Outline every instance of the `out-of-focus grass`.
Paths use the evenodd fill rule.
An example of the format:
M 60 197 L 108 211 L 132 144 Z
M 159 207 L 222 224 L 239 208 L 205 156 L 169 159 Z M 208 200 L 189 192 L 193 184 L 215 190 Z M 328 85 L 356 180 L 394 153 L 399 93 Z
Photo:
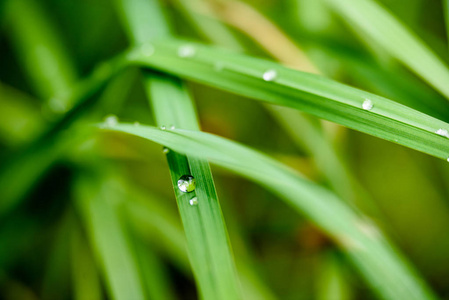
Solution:
M 121 135 L 107 134 L 86 140 L 84 128 L 88 124 L 101 122 L 106 115 L 116 114 L 120 121 L 156 124 L 148 107 L 146 91 L 134 69 L 118 74 L 107 64 L 86 81 L 88 74 L 106 60 L 128 48 L 126 32 L 118 17 L 124 12 L 107 0 L 94 0 L 89 2 L 44 0 L 10 0 L 1 2 L 0 62 L 0 167 L 2 171 L 0 208 L 0 299 L 66 299 L 107 298 L 126 299 L 134 291 L 146 299 L 190 299 L 198 297 L 190 267 L 183 230 L 178 215 L 165 158 L 159 146 Z M 353 131 L 317 126 L 317 140 L 307 126 L 298 126 L 293 134 L 309 138 L 309 147 L 296 142 L 282 124 L 256 102 L 199 84 L 189 83 L 203 130 L 235 140 L 265 152 L 349 200 L 353 197 L 359 210 L 373 219 L 409 259 L 436 294 L 443 297 L 448 294 L 449 246 L 446 230 L 449 225 L 447 162 Z M 247 2 L 303 51 L 296 62 L 312 63 L 329 78 L 393 100 L 444 121 L 449 120 L 449 106 L 446 100 L 419 76 L 446 94 L 445 65 L 447 61 L 447 1 L 411 0 L 405 6 L 403 1 L 268 0 Z M 244 294 L 247 298 L 312 299 L 370 299 L 376 297 L 332 240 L 306 218 L 300 216 L 267 191 L 220 168 L 212 168 Z M 286 52 L 272 52 L 260 40 L 275 41 L 279 38 L 270 31 L 258 32 L 263 26 L 249 24 L 254 31 L 244 31 L 235 24 L 246 24 L 239 11 L 229 12 L 226 19 L 221 1 L 163 1 L 163 9 L 179 35 L 239 50 L 254 56 L 272 56 L 282 62 Z M 337 186 L 343 180 L 327 169 L 322 154 L 315 151 L 322 142 L 347 164 L 345 172 L 360 182 L 361 188 Z M 114 264 L 124 266 L 135 278 L 129 286 L 115 279 L 126 273 L 114 270 Z M 73 113 L 64 117 L 64 111 L 74 105 L 77 99 L 87 101 Z M 447 148 L 448 140 L 429 133 L 430 140 L 440 142 L 439 151 Z M 404 135 L 410 146 L 418 140 L 411 132 L 401 130 L 397 135 Z M 121 178 L 112 188 L 101 189 L 106 178 Z M 372 198 L 379 214 L 369 209 L 367 198 Z M 116 235 L 103 225 L 115 223 Z M 280 113 L 288 124 L 293 115 Z M 156 53 L 155 57 L 171 57 L 168 53 Z M 106 79 L 113 73 L 117 75 L 111 83 Z M 391 289 L 401 286 L 392 279 Z M 108 255 L 118 255 L 119 260 L 110 260 Z

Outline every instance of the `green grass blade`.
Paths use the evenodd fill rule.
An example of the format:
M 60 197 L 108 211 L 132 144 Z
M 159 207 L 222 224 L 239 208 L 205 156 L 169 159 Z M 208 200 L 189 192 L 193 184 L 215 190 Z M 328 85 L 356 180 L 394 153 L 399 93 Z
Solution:
M 353 204 L 374 216 L 381 216 L 380 211 L 362 187 L 350 173 L 344 162 L 333 147 L 316 120 L 300 112 L 285 108 L 265 104 L 265 107 L 278 123 L 289 135 L 295 144 L 308 153 L 322 175 L 337 193 L 346 201 Z M 261 14 L 257 13 L 252 7 L 238 2 L 229 1 L 222 7 L 226 11 L 232 11 L 232 13 L 223 13 L 233 21 L 235 26 L 258 44 L 275 59 L 281 62 L 301 68 L 300 70 L 316 73 L 317 69 L 308 59 L 303 50 L 294 44 L 284 33 Z M 229 49 L 238 50 L 243 47 L 229 29 L 217 20 L 220 14 L 217 10 L 209 9 L 211 3 L 199 0 L 193 1 L 177 0 L 182 8 L 180 10 L 199 32 L 209 40 L 218 45 L 224 45 Z M 216 16 L 214 28 L 219 28 L 222 34 L 214 34 L 203 17 L 194 12 L 200 8 Z M 266 32 L 270 32 L 270 36 L 276 36 L 276 46 L 271 46 L 274 42 L 268 42 L 265 38 Z M 236 22 L 235 20 L 245 20 L 249 18 L 253 21 L 249 22 Z M 365 196 L 358 198 L 357 193 Z M 288 49 L 281 52 L 280 49 Z M 256 34 L 258 32 L 263 34 Z
M 155 252 L 141 241 L 134 239 L 134 244 L 137 261 L 141 271 L 145 289 L 149 299 L 156 300 L 172 300 L 176 299 L 173 286 L 169 285 L 169 276 L 166 267 Z
M 82 214 L 86 225 L 90 240 L 96 251 L 98 261 L 102 267 L 104 275 L 106 279 L 109 293 L 112 299 L 122 300 L 129 299 L 146 299 L 136 259 L 131 247 L 128 238 L 125 227 L 119 213 L 123 194 L 122 189 L 124 188 L 119 181 L 112 178 L 99 179 L 94 175 L 89 176 L 86 174 L 78 179 L 76 187 L 76 197 L 78 202 L 79 210 Z
M 143 57 L 132 51 L 128 56 L 130 62 L 154 68 L 194 80 L 214 87 L 224 89 L 251 98 L 278 105 L 291 107 L 368 134 L 406 146 L 443 159 L 447 159 L 449 152 L 449 142 L 446 138 L 435 133 L 438 129 L 449 129 L 449 124 L 436 119 L 382 97 L 360 90 L 351 87 L 317 75 L 292 70 L 275 63 L 202 45 L 171 39 L 154 42 L 155 49 L 154 54 L 149 57 Z M 194 55 L 190 57 L 179 57 L 177 52 L 187 46 L 194 48 Z M 277 75 L 273 80 L 268 82 L 263 79 L 263 74 L 268 70 L 274 70 Z M 368 99 L 373 103 L 373 109 L 363 109 L 363 103 Z
M 126 201 L 125 206 L 127 215 L 133 229 L 140 238 L 147 241 L 156 247 L 158 252 L 162 253 L 168 259 L 188 278 L 192 277 L 187 256 L 187 245 L 185 239 L 185 234 L 178 216 L 174 214 L 173 210 L 169 209 L 165 201 L 145 192 L 139 191 L 133 188 L 128 188 L 131 193 L 129 197 L 133 201 Z M 242 242 L 240 240 L 237 245 L 233 244 L 235 250 L 237 254 L 235 258 L 237 267 L 240 277 L 244 299 L 252 299 L 256 300 L 265 299 L 276 299 L 266 285 L 260 281 L 254 270 L 251 269 L 251 265 L 248 261 L 248 253 L 242 254 L 246 250 L 239 247 Z M 227 225 L 231 232 L 238 231 L 230 226 L 234 220 L 227 220 Z
M 96 264 L 92 253 L 88 243 L 84 236 L 79 224 L 73 222 L 72 228 L 70 236 L 71 257 L 70 261 L 71 265 L 72 274 L 71 274 L 74 298 L 75 300 L 92 299 L 102 299 L 102 294 L 100 280 Z
M 319 282 L 317 286 L 317 300 L 349 300 L 354 298 L 349 285 L 349 281 L 345 273 L 345 269 L 341 262 L 335 254 L 325 252 L 323 256 L 323 260 L 321 263 L 321 273 L 319 277 Z
M 345 20 L 352 26 L 355 31 L 366 35 L 380 45 L 390 54 L 426 81 L 447 98 L 449 98 L 449 70 L 446 64 L 419 38 L 412 32 L 393 15 L 375 1 L 371 0 L 327 0 L 328 4 Z
M 39 112 L 39 106 L 35 105 L 35 99 L 29 97 L 25 94 L 9 86 L 0 83 L 0 105 L 2 108 L 0 112 L 0 142 L 1 142 L 9 147 L 15 148 L 27 143 L 35 136 L 43 130 L 43 126 L 42 117 Z
M 133 201 L 127 201 L 124 206 L 126 217 L 133 232 L 143 240 L 150 242 L 154 242 L 153 245 L 158 247 L 157 251 L 164 254 L 182 273 L 191 276 L 191 272 L 187 254 L 187 247 L 185 235 L 178 215 L 176 215 L 161 204 L 162 200 L 158 199 L 147 192 L 142 192 L 134 189 L 129 197 Z
M 411 267 L 374 224 L 370 223 L 362 216 L 354 212 L 331 192 L 307 180 L 289 168 L 260 153 L 246 147 L 213 135 L 196 131 L 176 130 L 165 131 L 152 127 L 121 124 L 109 129 L 135 135 L 167 146 L 177 151 L 193 155 L 207 157 L 211 162 L 228 169 L 260 184 L 270 190 L 313 221 L 319 226 L 343 249 L 365 279 L 384 299 L 435 299 L 432 293 Z
M 0 203 L 0 216 L 2 216 L 18 205 L 36 184 L 44 173 L 49 170 L 52 165 L 63 153 L 72 148 L 74 144 L 84 139 L 84 135 L 68 135 L 66 130 L 73 129 L 77 121 L 88 114 L 92 112 L 92 108 L 111 99 L 104 99 L 100 97 L 96 97 L 105 87 L 107 82 L 123 68 L 123 59 L 120 57 L 102 65 L 90 76 L 80 82 L 72 88 L 67 96 L 69 102 L 77 103 L 74 107 L 57 121 L 50 125 L 49 128 L 13 156 L 4 164 L 0 168 L 0 197 L 2 200 Z M 113 96 L 118 97 L 121 93 L 116 92 Z M 119 88 L 123 91 L 123 86 Z M 115 102 L 118 98 L 113 99 Z
M 184 226 L 188 244 L 189 256 L 203 299 L 213 298 L 218 299 L 240 299 L 237 283 L 237 278 L 222 214 L 218 201 L 208 163 L 202 160 L 189 158 L 171 151 L 167 155 L 172 180 L 179 209 Z M 173 77 L 151 75 L 148 87 L 151 94 L 153 107 L 157 123 L 161 126 L 181 128 L 198 129 L 196 115 L 190 98 L 181 82 Z M 180 192 L 177 186 L 177 182 L 180 177 L 187 174 L 192 174 L 198 183 L 194 193 L 188 194 Z M 196 196 L 199 202 L 198 206 L 192 207 L 188 201 Z
M 38 2 L 34 0 L 18 0 L 16 1 L 8 1 L 6 7 L 6 16 L 9 26 L 7 31 L 20 56 L 19 58 L 27 72 L 31 83 L 34 87 L 38 95 L 44 100 L 48 101 L 49 108 L 54 112 L 65 112 L 73 103 L 69 102 L 69 98 L 64 97 L 67 92 L 71 88 L 75 81 L 76 75 L 75 69 L 62 44 L 50 21 L 46 17 Z
M 181 217 L 185 230 L 189 252 L 189 257 L 202 299 L 241 299 L 238 280 L 224 221 L 208 163 L 202 159 L 191 158 L 170 151 L 167 156 L 171 177 Z M 182 82 L 175 78 L 164 75 L 145 74 L 144 81 L 157 124 L 161 126 L 198 130 L 199 128 L 194 106 Z M 136 1 L 121 1 L 119 8 L 123 9 L 124 22 L 129 29 L 133 42 L 140 43 L 160 35 L 169 35 L 169 30 L 156 0 L 152 1 L 134 0 Z M 194 193 L 183 193 L 177 187 L 177 180 L 184 175 L 193 175 L 198 183 Z M 197 197 L 199 204 L 195 207 L 188 203 L 193 197 Z M 151 44 L 149 50 L 144 43 L 141 49 L 144 53 L 151 50 Z M 152 32 L 151 28 L 165 28 L 156 33 Z M 146 38 L 140 33 L 146 29 Z M 146 14 L 146 19 L 139 16 Z

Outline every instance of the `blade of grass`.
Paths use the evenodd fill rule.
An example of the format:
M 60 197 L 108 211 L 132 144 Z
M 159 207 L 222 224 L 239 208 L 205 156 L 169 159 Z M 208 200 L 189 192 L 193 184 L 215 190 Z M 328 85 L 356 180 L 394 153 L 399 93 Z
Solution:
M 173 287 L 169 283 L 169 276 L 166 267 L 155 252 L 141 241 L 134 239 L 134 244 L 136 256 L 142 275 L 146 292 L 149 299 L 156 300 L 171 300 L 176 299 Z
M 427 286 L 403 257 L 384 236 L 380 230 L 362 216 L 354 212 L 336 196 L 327 190 L 307 180 L 291 169 L 254 150 L 214 135 L 195 131 L 181 130 L 162 130 L 148 126 L 136 126 L 125 124 L 120 124 L 108 129 L 134 135 L 165 145 L 176 151 L 195 156 L 207 157 L 211 162 L 237 173 L 260 184 L 270 190 L 322 228 L 345 252 L 367 282 L 380 296 L 386 299 L 436 299 Z
M 77 179 L 76 188 L 76 196 L 78 208 L 81 213 L 86 224 L 90 242 L 94 247 L 104 275 L 106 279 L 109 293 L 112 299 L 146 299 L 144 290 L 135 256 L 131 248 L 125 228 L 119 215 L 124 188 L 119 181 L 114 178 L 100 178 L 95 174 L 84 174 Z
M 275 63 L 198 44 L 172 39 L 154 41 L 155 52 L 150 56 L 144 57 L 133 51 L 127 56 L 131 63 L 151 67 L 251 98 L 278 105 L 291 107 L 348 127 L 363 132 L 415 149 L 440 158 L 447 159 L 449 152 L 449 142 L 446 137 L 436 134 L 436 130 L 449 128 L 449 124 L 426 115 L 385 98 L 353 88 L 319 76 L 289 69 Z M 187 45 L 195 50 L 193 57 L 178 57 L 178 51 Z M 273 70 L 276 74 L 275 78 L 268 82 L 263 79 L 263 74 L 269 70 Z M 364 101 L 370 101 L 374 106 L 370 109 L 363 109 Z
M 168 152 L 167 157 L 170 172 L 181 217 L 185 230 L 189 252 L 189 256 L 202 299 L 237 299 L 241 298 L 238 284 L 238 280 L 224 221 L 208 163 L 204 160 L 184 156 L 173 152 Z M 158 126 L 174 127 L 198 130 L 199 128 L 194 107 L 185 87 L 178 79 L 164 75 L 157 75 L 145 73 L 145 85 Z M 123 12 L 123 20 L 129 29 L 131 37 L 134 43 L 144 43 L 150 38 L 169 35 L 169 30 L 157 1 L 148 1 L 137 0 L 133 1 L 121 1 L 119 6 Z M 181 176 L 191 174 L 197 182 L 196 190 L 190 194 L 181 192 L 177 187 L 177 181 Z M 195 206 L 191 206 L 188 201 L 197 196 L 199 204 Z M 151 44 L 147 49 L 145 43 L 140 50 L 151 52 Z M 165 28 L 156 33 L 152 32 L 151 28 Z M 148 29 L 144 37 L 140 34 L 146 27 Z M 143 14 L 147 18 L 140 18 Z
M 43 130 L 43 126 L 42 117 L 39 113 L 39 107 L 35 103 L 36 100 L 19 91 L 0 82 L 0 105 L 2 108 L 0 112 L 0 140 L 9 147 L 16 148 L 29 142 L 35 136 Z
M 361 207 L 379 217 L 379 210 L 360 185 L 350 173 L 348 169 L 317 122 L 310 117 L 286 108 L 264 105 L 269 112 L 291 137 L 294 142 L 301 148 L 306 150 L 319 170 L 338 194 L 345 200 Z M 276 26 L 250 6 L 240 2 L 234 1 L 219 2 L 211 1 L 211 3 L 203 1 L 203 6 L 216 5 L 215 9 L 209 9 L 210 15 L 214 13 L 244 33 L 258 44 L 275 59 L 302 71 L 314 73 L 319 73 L 318 69 L 308 58 L 301 48 L 296 45 Z M 178 0 L 176 1 L 190 8 L 183 11 L 190 15 L 191 21 L 197 23 L 199 30 L 205 29 L 204 35 L 210 40 L 216 42 L 220 40 L 222 36 L 210 34 L 201 24 L 201 16 L 195 16 L 194 8 L 189 1 Z M 365 201 L 360 201 L 356 195 L 358 193 L 365 195 Z M 218 23 L 222 27 L 223 31 L 228 29 L 222 24 Z M 229 38 L 234 37 L 229 31 Z M 302 129 L 299 133 L 298 128 Z
M 73 105 L 70 98 L 64 97 L 73 85 L 76 78 L 76 72 L 67 54 L 68 52 L 61 43 L 51 23 L 38 3 L 34 0 L 17 0 L 12 1 L 7 1 L 6 16 L 9 26 L 7 31 L 17 50 L 31 82 L 39 97 L 46 100 L 49 107 L 54 113 L 64 112 Z
M 446 64 L 419 38 L 412 32 L 393 15 L 375 1 L 371 0 L 327 0 L 327 3 L 356 31 L 368 36 L 375 41 L 394 57 L 415 73 L 426 81 L 447 98 L 449 98 L 449 71 Z
M 183 230 L 182 225 L 178 217 L 174 215 L 174 211 L 170 210 L 164 205 L 165 201 L 158 199 L 153 195 L 149 195 L 147 191 L 143 192 L 135 188 L 130 184 L 127 189 L 131 193 L 129 197 L 132 201 L 125 202 L 125 208 L 134 231 L 143 239 L 158 247 L 158 252 L 162 253 L 187 277 L 192 277 L 188 264 L 187 251 L 187 247 Z M 233 244 L 234 248 L 238 254 L 235 258 L 237 267 L 241 280 L 244 299 L 276 299 L 272 293 L 260 280 L 251 268 L 247 258 L 248 254 L 242 255 L 242 246 L 240 241 L 237 245 Z M 233 223 L 233 219 L 227 222 L 229 229 Z M 237 230 L 229 230 L 234 233 Z
M 40 297 L 45 300 L 54 300 L 59 299 L 62 297 L 68 297 L 69 293 L 70 279 L 70 275 L 69 264 L 64 263 L 69 260 L 69 243 L 67 243 L 67 236 L 69 236 L 72 221 L 67 213 L 59 222 L 57 230 L 52 244 L 49 248 L 48 260 L 46 264 L 44 276 L 43 275 Z
M 133 201 L 127 201 L 124 207 L 130 227 L 140 238 L 149 242 L 156 241 L 153 246 L 158 247 L 157 251 L 164 254 L 179 270 L 187 276 L 191 275 L 190 267 L 188 261 L 186 239 L 178 216 L 173 214 L 161 204 L 161 200 L 156 198 L 145 191 L 145 193 L 138 191 L 132 188 L 129 197 Z
M 317 287 L 317 300 L 346 300 L 355 299 L 348 284 L 348 279 L 345 275 L 345 270 L 342 264 L 336 255 L 332 253 L 326 253 L 325 251 L 323 259 L 321 263 L 322 267 L 319 281 Z
M 12 156 L 0 169 L 0 197 L 2 201 L 0 203 L 0 216 L 4 215 L 18 205 L 36 184 L 43 174 L 48 171 L 54 162 L 65 152 L 78 142 L 84 140 L 84 136 L 79 136 L 67 134 L 68 129 L 72 128 L 76 121 L 87 114 L 93 111 L 90 109 L 95 105 L 100 106 L 102 102 L 110 101 L 110 99 L 101 98 L 96 96 L 104 89 L 107 82 L 123 68 L 123 58 L 119 57 L 102 65 L 94 71 L 92 75 L 81 81 L 69 91 L 71 92 L 66 96 L 74 101 L 72 102 L 77 104 L 67 113 L 58 120 L 52 124 L 39 136 Z M 118 101 L 120 95 L 124 95 L 120 92 L 116 92 L 114 101 Z M 120 91 L 127 90 L 120 86 Z
M 91 299 L 103 299 L 102 294 L 100 280 L 97 268 L 91 251 L 81 229 L 80 225 L 74 221 L 71 229 L 70 240 L 70 252 L 71 256 L 70 260 L 72 273 L 72 282 L 74 298 L 76 300 Z

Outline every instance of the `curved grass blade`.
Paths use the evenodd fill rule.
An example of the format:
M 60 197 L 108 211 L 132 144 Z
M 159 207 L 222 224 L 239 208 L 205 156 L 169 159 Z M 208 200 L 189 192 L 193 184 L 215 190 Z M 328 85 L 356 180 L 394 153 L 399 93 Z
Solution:
M 237 275 L 224 221 L 208 163 L 202 159 L 192 158 L 170 151 L 167 155 L 168 164 L 179 210 L 186 234 L 190 260 L 202 299 L 241 299 Z M 166 75 L 160 75 L 144 73 L 145 85 L 158 126 L 171 127 L 199 130 L 195 109 L 186 88 L 180 80 Z M 169 30 L 157 0 L 150 1 L 135 0 L 118 2 L 123 12 L 123 18 L 134 43 L 142 43 L 151 38 L 170 35 Z M 183 175 L 192 175 L 197 183 L 196 189 L 190 193 L 183 193 L 177 186 L 177 182 Z M 145 55 L 151 55 L 152 48 L 151 44 L 143 44 L 139 50 Z M 199 204 L 194 206 L 189 203 L 195 196 Z M 156 32 L 153 28 L 159 28 Z
M 345 200 L 365 209 L 373 215 L 380 216 L 379 210 L 371 199 L 366 195 L 362 202 L 356 195 L 357 193 L 367 195 L 359 183 L 353 178 L 344 162 L 324 134 L 318 122 L 300 112 L 280 107 L 265 105 L 268 111 L 290 136 L 293 142 L 301 148 L 306 150 L 320 171 L 335 191 Z M 317 67 L 310 61 L 301 48 L 296 45 L 278 28 L 249 5 L 234 1 L 229 1 L 220 4 L 220 9 L 208 9 L 212 12 L 234 26 L 258 44 L 275 59 L 299 70 L 319 74 Z M 213 35 L 203 24 L 201 16 L 195 15 L 193 10 L 202 7 L 209 8 L 211 3 L 207 1 L 198 1 L 196 8 L 191 1 L 179 0 L 177 1 L 185 7 L 182 11 L 208 39 L 219 45 L 222 40 L 222 35 Z M 225 25 L 216 21 L 216 27 L 220 27 L 222 32 L 227 32 L 227 38 L 223 42 L 233 39 L 237 45 L 238 41 Z M 234 44 L 230 44 L 231 49 L 235 49 Z M 301 131 L 296 130 L 301 127 Z
M 426 81 L 447 98 L 449 98 L 449 70 L 446 64 L 419 38 L 413 33 L 393 15 L 375 1 L 371 0 L 327 0 L 328 4 L 345 20 L 350 24 L 356 32 L 360 32 L 369 37 L 383 47 L 390 54 Z
M 109 129 L 115 131 L 135 135 L 165 145 L 179 152 L 183 152 L 190 155 L 206 157 L 212 162 L 260 184 L 270 190 L 281 198 L 287 203 L 309 218 L 324 230 L 346 253 L 355 266 L 375 291 L 382 297 L 386 299 L 436 299 L 427 286 L 400 254 L 384 236 L 378 228 L 362 216 L 356 213 L 337 197 L 329 191 L 305 179 L 296 172 L 259 152 L 220 137 L 198 131 L 176 130 L 165 131 L 149 126 L 136 127 L 132 125 L 121 124 Z
M 434 133 L 440 129 L 449 130 L 449 124 L 382 97 L 345 85 L 323 77 L 286 68 L 276 63 L 206 46 L 173 39 L 154 41 L 155 53 L 148 57 L 141 57 L 138 52 L 132 51 L 127 57 L 131 63 L 150 67 L 194 80 L 207 85 L 273 104 L 291 107 L 368 134 L 394 142 L 437 157 L 445 159 L 449 156 L 449 140 L 445 137 Z M 187 45 L 194 48 L 194 54 L 190 57 L 178 57 L 178 51 Z M 267 80 L 263 78 L 267 71 L 275 75 Z M 366 100 L 368 105 L 363 108 Z

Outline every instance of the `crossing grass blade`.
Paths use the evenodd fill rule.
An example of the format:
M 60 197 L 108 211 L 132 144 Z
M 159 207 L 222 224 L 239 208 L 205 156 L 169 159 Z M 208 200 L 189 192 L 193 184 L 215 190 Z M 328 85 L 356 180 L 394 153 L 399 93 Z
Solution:
M 449 98 L 449 70 L 446 64 L 416 35 L 392 14 L 374 0 L 326 0 L 329 5 L 357 32 L 361 34 L 366 35 L 378 44 L 392 56 L 398 60 L 415 73 L 426 81 L 447 98 Z
M 353 177 L 348 170 L 343 161 L 333 147 L 316 120 L 299 112 L 277 106 L 265 105 L 265 107 L 283 129 L 288 133 L 290 137 L 301 149 L 305 149 L 312 158 L 317 167 L 332 187 L 344 200 L 357 205 L 373 215 L 380 216 L 379 211 L 367 195 L 361 202 L 356 196 L 356 191 L 366 195 L 361 186 Z M 305 54 L 302 49 L 297 46 L 278 28 L 262 15 L 250 6 L 240 2 L 229 1 L 220 4 L 221 9 L 209 9 L 228 21 L 258 44 L 275 59 L 299 70 L 319 74 L 318 70 Z M 192 1 L 180 0 L 176 1 L 185 8 L 182 11 L 186 16 L 207 39 L 218 45 L 224 44 L 231 49 L 238 49 L 239 42 L 225 25 L 216 20 L 215 27 L 219 27 L 221 33 L 226 33 L 225 38 L 221 35 L 213 34 L 205 25 L 202 17 L 195 14 L 194 10 L 200 7 L 209 7 L 211 3 L 207 1 L 199 1 L 195 7 Z M 268 31 L 271 39 L 265 39 Z M 275 42 L 272 38 L 276 37 Z M 296 130 L 300 127 L 301 131 Z
M 171 151 L 166 155 L 177 202 L 186 235 L 190 261 L 202 299 L 241 299 L 237 276 L 225 225 L 208 162 L 202 159 L 192 158 Z M 144 73 L 144 82 L 157 124 L 160 126 L 199 130 L 199 127 L 194 106 L 185 86 L 179 79 L 169 76 Z M 149 39 L 170 34 L 157 0 L 150 1 L 135 0 L 131 1 L 119 1 L 119 10 L 123 12 L 123 19 L 132 41 L 136 43 L 142 43 Z M 184 175 L 192 175 L 197 183 L 195 191 L 190 193 L 182 193 L 177 186 L 177 180 Z M 142 44 L 141 51 L 146 55 L 151 54 L 153 46 Z M 188 203 L 193 197 L 197 197 L 199 204 L 195 207 Z M 158 28 L 157 32 L 152 28 Z
M 120 92 L 124 90 L 123 86 L 117 87 L 112 87 L 115 91 L 113 99 L 105 99 L 101 97 L 97 97 L 111 79 L 121 71 L 124 67 L 124 61 L 122 57 L 116 57 L 118 58 L 101 65 L 88 77 L 78 83 L 72 88 L 66 96 L 68 103 L 76 103 L 72 109 L 51 124 L 42 126 L 46 128 L 40 135 L 17 151 L 7 162 L 0 167 L 0 196 L 2 200 L 0 203 L 0 216 L 5 215 L 18 205 L 37 183 L 43 174 L 48 171 L 58 158 L 75 144 L 85 138 L 81 136 L 67 134 L 68 130 L 73 129 L 76 122 L 92 112 L 92 108 L 101 103 L 110 102 L 115 103 L 126 96 Z
M 121 124 L 108 129 L 134 135 L 165 145 L 178 152 L 194 156 L 207 157 L 211 162 L 237 173 L 264 186 L 321 227 L 346 253 L 360 273 L 376 292 L 384 299 L 435 299 L 433 294 L 422 280 L 393 246 L 383 235 L 378 228 L 364 217 L 356 213 L 331 192 L 307 180 L 291 169 L 256 151 L 223 138 L 202 132 L 183 130 L 161 130 L 155 127 L 145 126 L 138 127 L 126 124 Z
M 443 159 L 447 159 L 449 152 L 449 140 L 445 137 L 434 133 L 439 129 L 449 129 L 449 124 L 414 110 L 390 100 L 337 82 L 320 76 L 293 70 L 272 62 L 207 46 L 174 39 L 166 39 L 153 42 L 155 49 L 154 53 L 148 57 L 143 57 L 136 51 L 131 51 L 127 57 L 131 63 L 156 69 L 190 79 L 204 84 L 268 103 L 294 108 L 316 116 L 377 137 L 382 138 Z M 185 46 L 193 47 L 195 54 L 190 57 L 180 57 L 177 52 Z M 277 75 L 270 81 L 264 81 L 263 74 L 269 70 L 274 70 Z M 372 109 L 363 109 L 363 103 L 367 100 L 371 101 L 373 105 Z

